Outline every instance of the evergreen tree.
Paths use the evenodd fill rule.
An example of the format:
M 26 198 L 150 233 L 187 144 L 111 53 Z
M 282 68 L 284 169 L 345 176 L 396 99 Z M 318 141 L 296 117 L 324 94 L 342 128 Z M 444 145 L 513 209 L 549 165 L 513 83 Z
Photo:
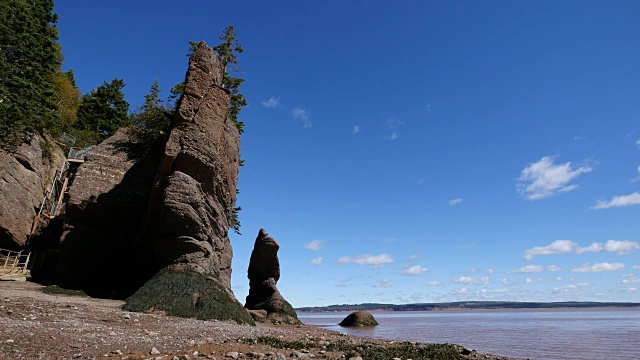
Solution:
M 172 88 L 170 90 L 170 94 L 168 98 L 166 103 L 167 103 L 166 107 L 171 111 L 171 116 L 172 118 L 178 108 L 180 100 L 184 92 L 185 84 L 184 81 L 177 84 Z
M 131 120 L 128 114 L 129 108 L 129 103 L 125 100 L 122 90 L 125 85 L 124 80 L 115 78 L 109 83 L 105 82 L 82 97 L 82 101 L 77 114 L 77 120 L 75 124 L 75 128 L 87 131 L 96 132 L 99 140 L 103 140 L 112 135 L 119 129 L 131 125 Z
M 227 118 L 234 121 L 240 133 L 243 133 L 244 123 L 238 120 L 239 114 L 243 107 L 247 105 L 245 97 L 240 93 L 239 89 L 244 81 L 244 79 L 231 76 L 228 72 L 232 71 L 236 73 L 240 72 L 238 68 L 238 63 L 237 54 L 244 52 L 244 49 L 239 45 L 235 34 L 233 25 L 229 25 L 219 38 L 224 41 L 213 48 L 220 58 L 225 67 L 222 83 L 224 87 L 230 91 L 231 98 L 227 114 Z
M 56 42 L 58 35 L 56 24 L 58 16 L 52 12 L 54 7 L 53 0 L 1 0 L 0 5 L 0 141 L 3 146 L 20 141 L 28 134 L 46 129 L 55 131 L 58 127 L 53 79 L 54 74 L 59 71 L 62 60 L 59 44 Z
M 139 128 L 150 132 L 163 133 L 167 132 L 170 124 L 170 120 L 171 112 L 165 107 L 160 99 L 160 90 L 158 80 L 156 80 L 152 85 L 149 94 L 145 95 L 145 101 L 132 115 L 133 124 Z

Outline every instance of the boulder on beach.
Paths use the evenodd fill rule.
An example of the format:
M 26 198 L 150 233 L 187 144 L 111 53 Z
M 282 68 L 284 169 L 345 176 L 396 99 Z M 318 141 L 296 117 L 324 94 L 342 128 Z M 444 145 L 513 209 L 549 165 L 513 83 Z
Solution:
M 357 311 L 350 314 L 344 319 L 340 322 L 339 326 L 350 327 L 364 327 L 377 326 L 378 323 L 370 312 L 366 311 Z

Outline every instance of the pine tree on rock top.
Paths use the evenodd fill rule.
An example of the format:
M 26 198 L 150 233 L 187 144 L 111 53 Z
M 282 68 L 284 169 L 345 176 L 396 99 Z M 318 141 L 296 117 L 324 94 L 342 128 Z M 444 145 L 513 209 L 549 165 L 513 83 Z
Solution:
M 77 114 L 77 119 L 75 127 L 80 130 L 95 131 L 100 141 L 114 134 L 118 129 L 129 126 L 131 122 L 129 115 L 129 103 L 125 100 L 122 90 L 125 85 L 124 80 L 115 78 L 108 84 L 105 80 L 104 84 L 92 90 L 83 96 L 81 104 Z
M 247 103 L 245 97 L 240 93 L 239 88 L 243 84 L 244 79 L 231 76 L 228 72 L 232 71 L 236 73 L 240 72 L 238 68 L 238 62 L 237 55 L 245 51 L 238 43 L 233 25 L 229 25 L 219 38 L 224 42 L 212 48 L 218 55 L 225 66 L 225 70 L 222 82 L 224 87 L 230 91 L 231 98 L 227 115 L 228 119 L 234 121 L 240 133 L 243 133 L 244 123 L 238 120 L 238 116 L 242 109 Z

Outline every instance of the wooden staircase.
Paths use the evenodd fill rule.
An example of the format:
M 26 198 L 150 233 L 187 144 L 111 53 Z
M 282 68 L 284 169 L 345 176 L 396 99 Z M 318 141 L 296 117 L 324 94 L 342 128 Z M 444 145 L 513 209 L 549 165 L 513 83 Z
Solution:
M 13 251 L 0 248 L 0 280 L 5 281 L 26 281 L 30 276 L 30 270 L 28 269 L 31 253 L 24 254 L 23 251 Z

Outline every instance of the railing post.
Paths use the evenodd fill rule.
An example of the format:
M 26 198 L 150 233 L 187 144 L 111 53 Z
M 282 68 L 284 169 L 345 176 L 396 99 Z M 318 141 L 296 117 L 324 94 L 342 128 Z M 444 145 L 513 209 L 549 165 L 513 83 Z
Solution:
M 5 261 L 4 266 L 3 264 L 3 269 L 5 269 L 7 265 L 9 259 L 10 251 L 8 251 Z

